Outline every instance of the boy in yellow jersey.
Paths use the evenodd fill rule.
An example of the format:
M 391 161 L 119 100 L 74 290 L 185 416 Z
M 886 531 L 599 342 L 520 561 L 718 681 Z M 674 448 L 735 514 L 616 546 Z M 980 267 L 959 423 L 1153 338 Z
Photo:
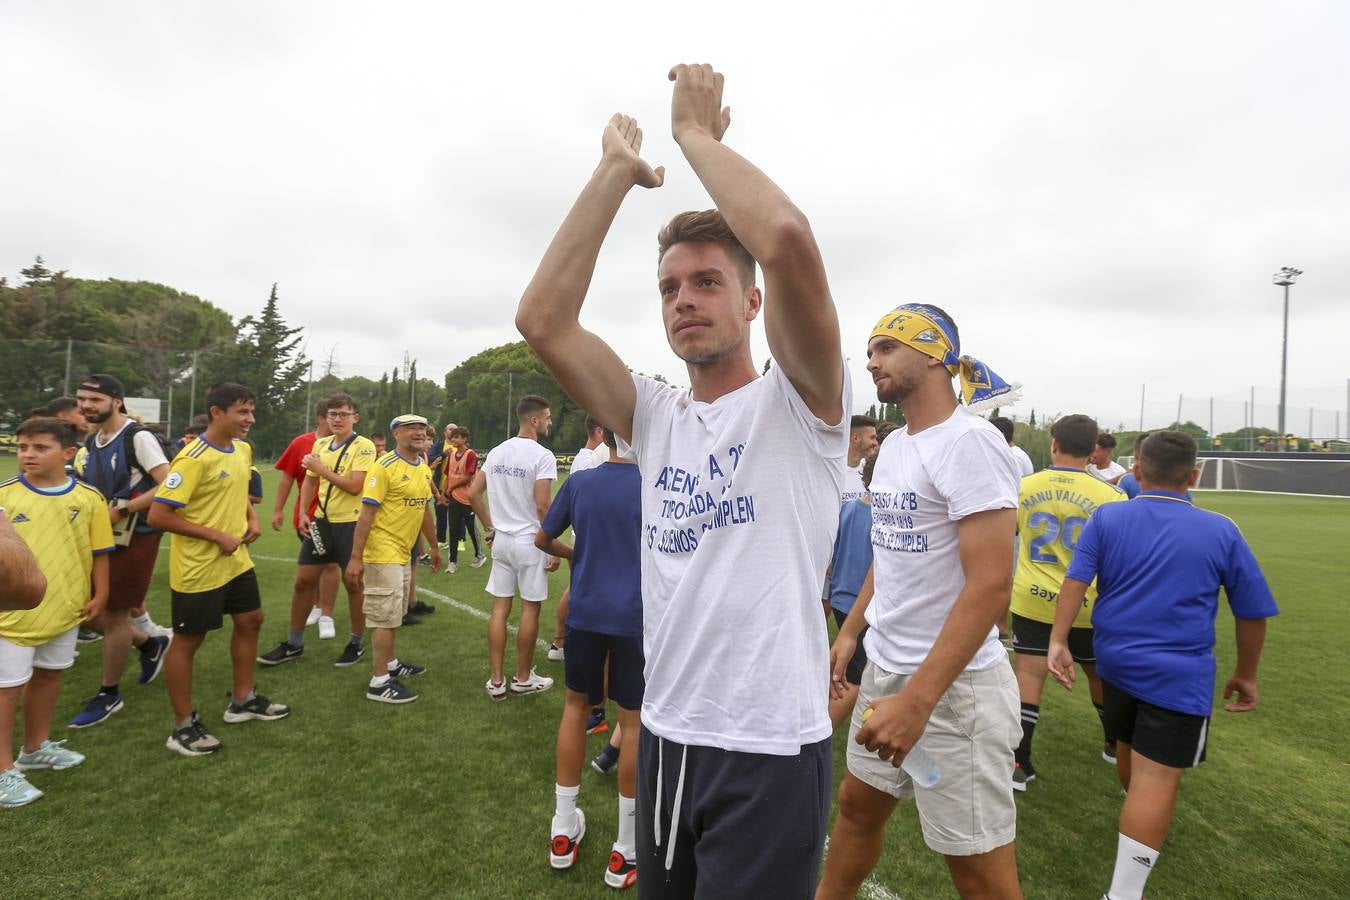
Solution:
M 42 792 L 27 782 L 23 772 L 34 769 L 66 769 L 83 762 L 85 756 L 48 739 L 63 671 L 73 665 L 78 624 L 99 616 L 108 598 L 108 556 L 114 546 L 107 504 L 100 492 L 74 479 L 65 469 L 75 455 L 75 434 L 70 424 L 45 416 L 25 421 L 17 431 L 20 475 L 0 485 L 0 506 L 20 537 L 32 551 L 48 584 L 42 602 L 31 610 L 0 612 L 0 807 L 21 806 L 41 797 Z M 12 738 L 21 692 L 24 712 L 23 750 L 16 760 L 12 755 Z
M 435 534 L 431 470 L 423 456 L 431 441 L 426 418 L 406 413 L 392 420 L 389 427 L 397 449 L 381 457 L 366 477 L 361 513 L 355 528 L 351 559 L 343 573 L 349 591 L 363 597 L 365 621 L 372 628 L 373 672 L 366 695 L 368 700 L 396 704 L 412 702 L 419 696 L 397 679 L 424 673 L 425 667 L 396 659 L 395 631 L 403 622 L 406 600 L 413 576 L 412 553 L 419 534 L 425 537 L 433 560 L 432 571 L 439 567 L 440 553 Z
M 273 703 L 253 690 L 253 662 L 263 616 L 257 579 L 247 546 L 260 535 L 259 522 L 247 495 L 252 451 L 244 439 L 254 422 L 254 393 L 239 384 L 221 383 L 210 387 L 206 399 L 210 421 L 206 430 L 175 457 L 150 509 L 150 524 L 171 534 L 170 586 L 175 637 L 164 670 L 175 722 L 165 747 L 187 756 L 200 756 L 219 751 L 221 744 L 200 721 L 192 705 L 193 660 L 207 633 L 220 628 L 227 612 L 234 621 L 230 648 L 233 667 L 233 689 L 224 717 L 225 723 L 281 719 L 290 713 L 289 706 Z
M 1021 705 L 1022 737 L 1014 759 L 1013 788 L 1023 792 L 1036 775 L 1031 758 L 1031 746 L 1040 711 L 1040 699 L 1048 671 L 1047 656 L 1051 627 L 1056 615 L 1056 601 L 1080 535 L 1089 518 L 1103 504 L 1128 499 L 1120 489 L 1088 473 L 1086 469 L 1098 437 L 1098 424 L 1086 415 L 1070 415 L 1058 419 L 1052 427 L 1051 467 L 1022 479 L 1018 507 L 1019 551 L 1011 598 L 1012 640 Z M 1081 665 L 1089 681 L 1091 698 L 1100 719 L 1103 713 L 1102 686 L 1095 669 L 1091 612 L 1096 589 L 1090 589 L 1068 640 L 1075 661 Z M 1115 746 L 1110 734 L 1105 734 L 1103 757 L 1114 764 Z
M 299 530 L 304 537 L 298 561 L 287 638 L 257 659 L 261 664 L 273 666 L 297 659 L 304 653 L 304 629 L 322 573 L 329 564 L 336 564 L 345 571 L 352 557 L 352 543 L 361 508 L 361 493 L 366 475 L 375 465 L 377 454 L 374 442 L 354 432 L 360 418 L 356 401 L 349 395 L 340 393 L 327 397 L 327 424 L 332 434 L 316 439 L 311 452 L 302 458 L 301 465 L 307 472 L 301 484 Z M 350 639 L 335 664 L 341 668 L 355 664 L 364 653 L 363 639 L 365 628 L 361 592 L 347 583 L 351 624 Z M 308 514 L 317 497 L 313 518 Z

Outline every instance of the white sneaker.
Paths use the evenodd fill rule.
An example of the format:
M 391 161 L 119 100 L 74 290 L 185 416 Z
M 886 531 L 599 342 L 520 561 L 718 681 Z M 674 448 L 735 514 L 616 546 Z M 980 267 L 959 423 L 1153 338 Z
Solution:
M 510 688 L 513 693 L 526 694 L 544 692 L 553 686 L 554 679 L 544 676 L 540 676 L 532 669 L 529 678 L 524 681 L 519 681 L 513 676 L 510 682 Z
M 479 568 L 484 565 L 486 558 L 483 554 L 478 554 L 470 565 L 473 568 Z
M 146 632 L 150 637 L 160 636 L 173 638 L 174 634 L 173 627 L 156 624 Z
M 334 638 L 336 634 L 335 623 L 333 618 L 329 616 L 322 616 L 318 619 L 319 639 L 324 640 Z
M 314 606 L 309 613 L 305 623 L 306 627 L 312 626 L 318 623 L 323 614 L 319 607 Z
M 457 562 L 451 561 L 447 563 L 446 569 L 446 573 L 451 574 L 455 574 L 457 571 Z
M 576 818 L 575 834 L 562 833 L 553 835 L 550 841 L 550 866 L 555 869 L 566 869 L 571 867 L 576 861 L 579 851 L 580 842 L 584 838 L 586 830 L 585 816 L 581 808 L 575 811 Z
M 547 652 L 547 658 L 552 661 L 565 661 L 565 653 L 564 648 L 557 646 L 556 643 L 550 643 Z
M 492 700 L 500 700 L 505 698 L 507 691 L 505 682 L 495 684 L 489 679 L 485 684 L 485 688 L 488 695 Z

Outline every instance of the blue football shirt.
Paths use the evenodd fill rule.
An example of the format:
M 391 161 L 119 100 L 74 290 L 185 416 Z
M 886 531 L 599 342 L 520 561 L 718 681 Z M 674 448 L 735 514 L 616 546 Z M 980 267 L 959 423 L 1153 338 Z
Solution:
M 829 600 L 831 607 L 847 614 L 852 608 L 874 557 L 870 537 L 872 521 L 871 506 L 860 499 L 851 499 L 841 507 L 839 525 L 834 550 L 829 587 Z
M 1101 506 L 1084 527 L 1066 577 L 1087 583 L 1096 577 L 1098 593 L 1092 618 L 1098 672 L 1102 678 L 1136 698 L 1185 714 L 1208 716 L 1212 709 L 1216 663 L 1214 652 L 1218 589 L 1223 586 L 1235 618 L 1264 619 L 1279 612 L 1260 567 L 1235 523 L 1220 514 L 1195 508 L 1183 495 L 1167 491 L 1142 491 L 1134 501 Z
M 571 564 L 570 595 L 567 625 L 572 628 L 619 636 L 642 636 L 640 549 L 642 526 L 641 521 L 640 474 L 636 464 L 609 463 L 568 476 L 558 491 L 541 526 L 543 531 L 556 539 L 570 526 L 575 526 L 574 556 Z
M 1139 484 L 1132 471 L 1125 474 L 1116 485 L 1132 500 L 1139 494 L 1141 489 Z

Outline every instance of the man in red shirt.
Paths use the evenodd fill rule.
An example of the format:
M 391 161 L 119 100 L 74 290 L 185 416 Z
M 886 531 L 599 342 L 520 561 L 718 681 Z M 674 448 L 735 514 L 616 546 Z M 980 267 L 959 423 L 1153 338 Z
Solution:
M 327 422 L 327 398 L 315 404 L 316 430 L 295 437 L 274 466 L 281 473 L 272 518 L 272 529 L 279 531 L 283 524 L 285 507 L 293 485 L 301 483 L 306 474 L 300 460 L 312 452 L 316 439 L 332 434 Z M 339 567 L 334 564 L 326 567 L 322 572 L 310 613 L 306 621 L 306 626 L 318 624 L 320 640 L 335 637 L 335 626 L 332 615 L 341 576 Z M 303 541 L 304 537 L 299 530 L 300 503 L 298 486 L 292 519 L 297 536 Z M 317 494 L 307 513 L 312 519 L 317 505 Z

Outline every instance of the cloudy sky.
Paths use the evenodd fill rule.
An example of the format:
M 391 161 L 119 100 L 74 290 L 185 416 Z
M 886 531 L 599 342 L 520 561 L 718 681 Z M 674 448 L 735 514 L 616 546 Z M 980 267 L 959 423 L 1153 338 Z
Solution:
M 752 4 L 663 4 L 660 14 L 631 5 L 270 2 L 51 3 L 9 0 L 0 7 L 0 79 L 8 88 L 0 131 L 0 272 L 12 277 L 38 253 L 77 276 L 155 280 L 206 298 L 237 317 L 258 310 L 275 280 L 289 321 L 307 327 L 313 356 L 335 353 L 342 373 L 377 376 L 411 353 L 433 377 L 485 347 L 516 339 L 511 312 L 549 238 L 596 162 L 603 123 L 618 109 L 639 117 L 647 136 L 644 156 L 668 169 L 663 189 L 631 194 L 607 245 L 582 319 L 637 369 L 686 380 L 661 331 L 655 282 L 655 232 L 670 213 L 710 203 L 669 135 L 669 65 L 709 60 L 725 73 L 734 122 L 725 140 L 775 178 L 809 216 L 825 255 L 861 410 L 874 400 L 862 362 L 867 331 L 880 314 L 900 303 L 923 299 L 945 306 L 961 326 L 964 348 L 1027 389 L 1017 414 L 1089 411 L 1110 427 L 1139 420 L 1141 385 L 1147 384 L 1146 426 L 1170 423 L 1184 394 L 1184 416 L 1204 423 L 1214 396 L 1218 429 L 1240 426 L 1249 386 L 1256 386 L 1260 424 L 1273 423 L 1279 380 L 1281 299 L 1270 273 L 1287 264 L 1308 271 L 1293 293 L 1289 377 L 1292 427 L 1303 432 L 1312 405 L 1319 437 L 1346 432 L 1346 381 L 1350 371 L 1350 5 L 1334 2 L 753 4 L 771 16 L 741 12 Z

